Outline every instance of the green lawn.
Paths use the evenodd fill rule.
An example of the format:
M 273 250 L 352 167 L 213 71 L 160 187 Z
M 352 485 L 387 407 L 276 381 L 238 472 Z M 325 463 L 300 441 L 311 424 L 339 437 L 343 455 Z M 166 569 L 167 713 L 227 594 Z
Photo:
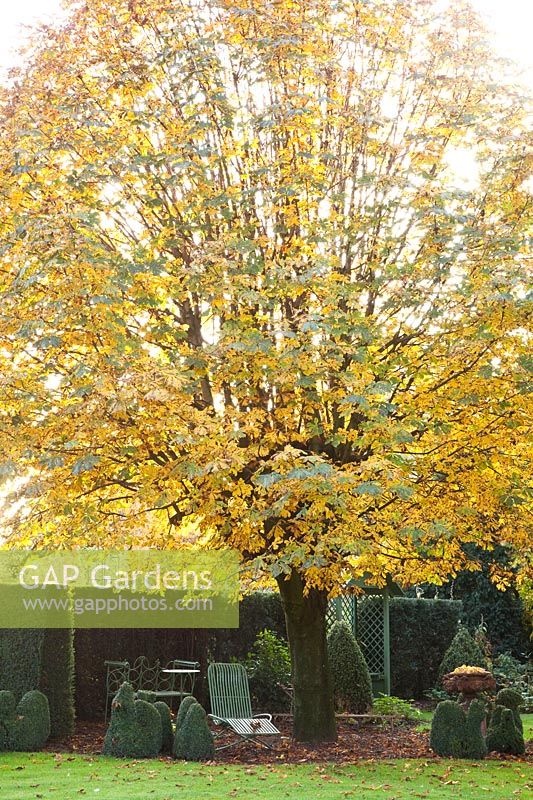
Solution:
M 528 714 L 522 714 L 521 716 L 524 728 L 524 737 L 526 741 L 533 739 L 533 712 Z M 430 725 L 433 712 L 429 711 L 421 712 L 421 724 L 419 727 L 420 730 L 428 729 Z
M 279 798 L 325 800 L 330 798 L 354 800 L 411 800 L 415 798 L 477 800 L 485 798 L 492 800 L 527 800 L 533 788 L 533 769 L 531 764 L 492 761 L 478 762 L 438 760 L 425 762 L 404 760 L 340 766 L 329 765 L 213 766 L 163 761 L 130 762 L 106 758 L 45 754 L 2 754 L 0 758 L 0 799 L 7 800 L 74 800 L 79 797 L 101 800 L 216 800 L 231 798 L 274 800 Z

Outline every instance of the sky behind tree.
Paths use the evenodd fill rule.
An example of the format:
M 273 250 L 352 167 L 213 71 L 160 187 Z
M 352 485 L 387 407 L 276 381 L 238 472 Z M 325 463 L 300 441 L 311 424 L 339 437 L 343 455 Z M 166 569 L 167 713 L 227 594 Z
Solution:
M 533 4 L 527 0 L 471 0 L 474 7 L 484 16 L 494 33 L 494 41 L 498 52 L 503 56 L 514 59 L 527 72 L 526 81 L 533 87 L 533 49 L 531 45 L 531 31 L 533 27 Z M 25 33 L 23 26 L 42 21 L 48 22 L 62 17 L 61 0 L 17 0 L 12 4 L 5 3 L 2 9 L 2 26 L 0 30 L 0 69 L 3 74 L 16 61 L 15 50 L 24 40 Z

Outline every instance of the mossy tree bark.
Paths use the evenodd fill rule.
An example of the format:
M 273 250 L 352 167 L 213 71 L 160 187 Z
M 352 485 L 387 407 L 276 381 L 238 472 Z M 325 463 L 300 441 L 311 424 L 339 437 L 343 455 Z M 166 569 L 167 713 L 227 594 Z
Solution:
M 304 595 L 305 585 L 301 575 L 293 571 L 288 577 L 282 576 L 277 579 L 285 615 L 292 665 L 292 679 L 294 691 L 294 735 L 297 740 L 308 743 L 315 743 L 337 740 L 333 693 L 327 654 L 326 626 L 327 592 L 312 589 Z

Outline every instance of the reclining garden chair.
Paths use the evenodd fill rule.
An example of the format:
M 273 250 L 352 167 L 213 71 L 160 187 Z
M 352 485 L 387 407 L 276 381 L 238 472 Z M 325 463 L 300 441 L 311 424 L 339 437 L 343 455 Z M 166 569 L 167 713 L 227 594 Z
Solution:
M 241 741 L 252 741 L 271 749 L 271 745 L 257 737 L 280 735 L 280 731 L 272 724 L 272 718 L 270 714 L 263 714 L 253 715 L 251 705 L 247 675 L 245 669 L 241 664 L 233 663 L 211 663 L 208 668 L 208 683 L 212 713 L 209 715 L 216 724 L 220 724 L 232 730 L 236 735 L 238 739 L 215 749 L 221 750 L 237 744 Z

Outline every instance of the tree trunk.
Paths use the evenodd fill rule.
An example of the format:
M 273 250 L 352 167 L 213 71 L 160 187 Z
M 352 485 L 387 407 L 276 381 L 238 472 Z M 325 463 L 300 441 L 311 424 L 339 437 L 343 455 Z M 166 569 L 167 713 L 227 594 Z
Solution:
M 335 741 L 337 736 L 333 696 L 327 652 L 326 627 L 327 593 L 312 589 L 304 597 L 304 581 L 298 573 L 294 572 L 288 577 L 279 576 L 278 583 L 285 615 L 292 665 L 292 680 L 294 692 L 294 723 L 293 732 L 296 739 L 301 742 L 312 743 Z

